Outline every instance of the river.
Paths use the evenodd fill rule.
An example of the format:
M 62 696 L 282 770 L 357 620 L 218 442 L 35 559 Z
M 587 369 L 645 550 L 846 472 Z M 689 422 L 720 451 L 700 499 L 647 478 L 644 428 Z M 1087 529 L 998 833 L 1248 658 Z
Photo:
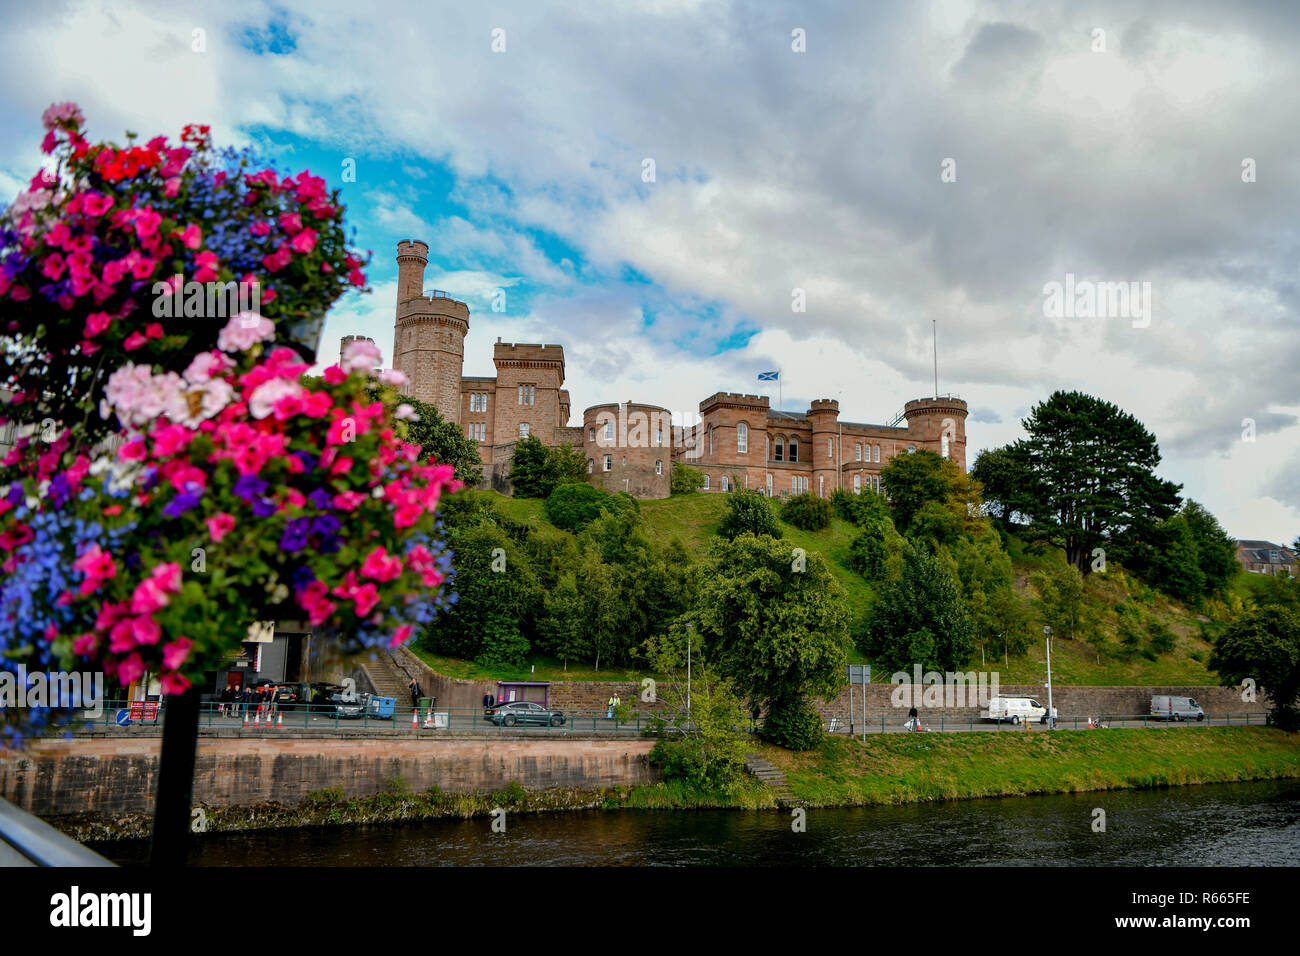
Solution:
M 206 835 L 196 839 L 189 864 L 201 866 L 466 866 L 528 863 L 540 865 L 699 866 L 1088 865 L 1300 866 L 1300 781 L 1293 780 L 879 807 L 807 810 L 805 832 L 793 832 L 790 811 L 597 811 L 508 816 L 504 833 L 493 833 L 490 819 Z M 92 845 L 107 857 L 125 865 L 142 865 L 147 857 L 147 840 Z M 1094 832 L 1095 808 L 1105 810 L 1105 832 Z

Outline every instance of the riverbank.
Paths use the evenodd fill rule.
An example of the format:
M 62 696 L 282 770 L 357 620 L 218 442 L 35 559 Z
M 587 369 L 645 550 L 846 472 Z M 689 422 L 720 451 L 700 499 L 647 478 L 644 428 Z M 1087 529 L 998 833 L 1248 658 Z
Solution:
M 1300 736 L 1265 727 L 1210 727 L 991 734 L 909 734 L 870 736 L 866 742 L 829 738 L 820 750 L 799 754 L 764 745 L 761 753 L 784 771 L 797 801 L 808 807 L 861 806 L 1202 784 L 1300 778 Z
M 1300 737 L 1264 727 L 1059 732 L 1051 733 L 873 735 L 865 742 L 830 737 L 820 750 L 800 754 L 761 744 L 760 751 L 785 772 L 798 805 L 809 807 L 855 807 L 1219 783 L 1300 778 Z M 413 794 L 399 778 L 377 795 L 349 799 L 335 789 L 315 791 L 295 807 L 269 802 L 249 806 L 203 807 L 207 833 L 366 825 L 488 816 L 495 808 L 529 814 L 583 810 L 647 809 L 652 810 L 771 809 L 777 806 L 772 790 L 749 777 L 731 793 L 703 793 L 676 781 L 602 788 L 557 788 L 530 792 L 514 781 L 493 792 L 445 794 L 436 787 Z M 100 843 L 149 837 L 150 814 L 135 813 L 54 818 L 50 822 L 78 840 Z

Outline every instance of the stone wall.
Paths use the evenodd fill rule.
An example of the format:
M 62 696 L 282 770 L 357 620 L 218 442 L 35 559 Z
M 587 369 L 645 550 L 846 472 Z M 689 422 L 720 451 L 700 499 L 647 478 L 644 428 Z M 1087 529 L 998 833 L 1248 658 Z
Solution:
M 537 739 L 533 740 L 464 738 L 367 740 L 294 737 L 275 740 L 200 737 L 194 779 L 194 803 L 212 806 L 246 805 L 269 801 L 295 806 L 314 790 L 337 786 L 348 797 L 368 797 L 385 789 L 394 778 L 403 777 L 409 790 L 417 793 L 436 785 L 446 792 L 494 791 L 515 780 L 527 790 L 606 787 L 654 782 L 659 774 L 645 761 L 654 741 L 636 738 L 625 740 Z M 101 737 L 33 742 L 27 753 L 0 758 L 0 796 L 38 816 L 90 813 L 151 812 L 157 785 L 160 737 L 132 739 Z

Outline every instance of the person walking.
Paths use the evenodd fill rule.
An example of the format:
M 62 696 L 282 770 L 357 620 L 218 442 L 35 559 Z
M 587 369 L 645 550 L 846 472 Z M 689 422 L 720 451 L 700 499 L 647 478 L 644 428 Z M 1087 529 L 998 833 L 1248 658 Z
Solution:
M 411 698 L 413 708 L 418 708 L 420 698 L 423 696 L 421 687 L 417 679 L 413 677 L 408 684 L 408 688 Z
M 908 730 L 915 730 L 919 729 L 919 715 L 916 707 L 912 706 L 909 711 L 909 719 L 906 726 Z
M 607 702 L 608 709 L 607 714 L 607 719 L 613 719 L 617 698 L 612 693 Z

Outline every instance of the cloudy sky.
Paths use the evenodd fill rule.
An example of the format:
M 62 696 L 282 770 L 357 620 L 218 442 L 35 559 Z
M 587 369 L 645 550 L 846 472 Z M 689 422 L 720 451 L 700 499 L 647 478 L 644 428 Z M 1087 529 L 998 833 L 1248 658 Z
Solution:
M 494 339 L 563 343 L 575 408 L 629 398 L 689 411 L 714 390 L 759 392 L 758 371 L 781 368 L 786 408 L 837 396 L 846 420 L 885 422 L 908 399 L 932 393 L 931 320 L 938 321 L 939 388 L 968 400 L 970 453 L 1017 438 L 1029 408 L 1058 388 L 1088 391 L 1131 411 L 1159 437 L 1163 472 L 1218 515 L 1231 535 L 1289 542 L 1300 533 L 1300 396 L 1297 391 L 1300 236 L 1300 7 L 1280 1 L 778 3 L 770 0 L 604 0 L 600 3 L 389 3 L 384 17 L 357 3 L 5 1 L 0 32 L 0 201 L 8 201 L 41 165 L 39 113 L 54 100 L 80 103 L 94 138 L 177 133 L 186 122 L 211 123 L 216 142 L 253 146 L 288 169 L 309 168 L 340 188 L 362 248 L 373 249 L 372 295 L 342 299 L 329 318 L 322 358 L 333 358 L 340 334 L 367 333 L 390 352 L 398 240 L 422 237 L 432 246 L 427 282 L 471 304 L 465 374 L 490 374 Z M 1150 317 L 1047 315 L 1044 287 L 1071 274 L 1076 282 L 1151 283 Z M 505 289 L 505 312 L 491 311 L 496 289 Z M 806 296 L 806 312 L 791 308 L 796 288 Z

